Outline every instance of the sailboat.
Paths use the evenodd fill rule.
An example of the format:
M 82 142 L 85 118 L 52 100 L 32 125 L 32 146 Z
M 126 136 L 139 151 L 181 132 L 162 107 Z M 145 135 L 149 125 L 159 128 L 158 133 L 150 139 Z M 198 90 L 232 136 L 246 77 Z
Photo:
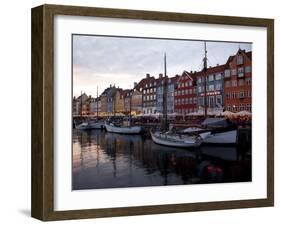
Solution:
M 142 128 L 139 126 L 132 126 L 131 113 L 131 100 L 132 96 L 130 91 L 130 97 L 129 106 L 130 108 L 129 113 L 130 111 L 129 119 L 128 121 L 124 121 L 123 124 L 124 125 L 118 126 L 113 123 L 105 123 L 105 127 L 108 133 L 109 132 L 123 134 L 139 134 L 141 132 Z
M 103 121 L 99 121 L 98 118 L 98 112 L 99 114 L 98 107 L 98 88 L 97 86 L 97 90 L 96 105 L 96 113 L 97 115 L 96 120 L 90 119 L 86 121 L 81 123 L 81 124 L 75 126 L 76 129 L 84 130 L 99 129 L 104 129 L 105 126 Z M 81 112 L 82 110 L 82 98 L 81 100 Z
M 157 144 L 173 147 L 181 147 L 183 148 L 196 147 L 200 146 L 203 141 L 210 133 L 211 132 L 205 132 L 198 134 L 191 135 L 187 134 L 181 134 L 173 132 L 168 130 L 167 108 L 167 82 L 166 61 L 166 54 L 164 54 L 164 74 L 163 95 L 163 116 L 161 126 L 161 130 L 159 131 L 150 130 L 150 133 L 153 141 Z
M 205 120 L 201 125 L 205 127 L 211 126 L 213 128 L 211 129 L 207 129 L 210 133 L 209 135 L 204 137 L 203 142 L 205 144 L 224 144 L 235 145 L 237 141 L 237 129 L 230 129 L 232 130 L 227 129 L 227 125 L 224 125 L 224 124 L 228 124 L 227 123 L 225 119 L 212 118 L 208 118 L 207 115 L 207 93 L 206 95 L 207 89 L 207 53 L 206 40 L 204 43 L 204 53 L 205 55 L 203 60 L 204 66 L 203 70 L 205 74 L 204 79 L 204 112 Z M 196 133 L 206 132 L 206 128 L 198 127 L 189 127 L 182 131 L 187 134 Z M 226 126 L 226 130 L 218 130 L 214 129 L 215 127 L 220 128 L 218 127 L 222 127 L 223 124 L 225 128 Z

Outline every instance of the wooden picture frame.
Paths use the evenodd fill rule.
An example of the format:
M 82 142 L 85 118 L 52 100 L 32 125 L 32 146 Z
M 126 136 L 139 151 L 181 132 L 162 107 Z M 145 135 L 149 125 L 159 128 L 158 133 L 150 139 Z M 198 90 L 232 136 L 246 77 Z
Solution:
M 188 14 L 117 9 L 84 7 L 53 5 L 43 5 L 32 9 L 32 117 L 32 194 L 31 211 L 32 217 L 45 221 L 56 220 L 107 217 L 152 214 L 157 214 L 181 212 L 211 210 L 258 207 L 274 206 L 274 19 L 269 19 L 238 17 Z M 192 203 L 184 203 L 164 205 L 145 206 L 114 208 L 88 209 L 61 211 L 54 211 L 54 152 L 53 148 L 54 142 L 53 136 L 54 130 L 54 55 L 54 15 L 86 16 L 148 20 L 182 22 L 199 23 L 223 25 L 233 25 L 263 27 L 267 29 L 267 136 L 267 198 L 263 199 L 255 199 L 232 201 L 227 201 Z

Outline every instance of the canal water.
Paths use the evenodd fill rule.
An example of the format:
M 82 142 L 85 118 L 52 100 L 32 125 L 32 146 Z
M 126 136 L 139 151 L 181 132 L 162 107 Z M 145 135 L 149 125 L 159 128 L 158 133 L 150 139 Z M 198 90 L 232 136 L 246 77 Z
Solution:
M 139 135 L 125 135 L 110 133 L 100 130 L 82 131 L 73 129 L 72 190 L 87 189 L 116 188 L 151 186 L 172 185 L 195 184 L 240 182 L 251 181 L 251 152 L 248 150 L 239 150 L 235 147 L 207 146 L 201 146 L 200 148 L 188 149 L 171 148 L 155 144 L 150 138 Z

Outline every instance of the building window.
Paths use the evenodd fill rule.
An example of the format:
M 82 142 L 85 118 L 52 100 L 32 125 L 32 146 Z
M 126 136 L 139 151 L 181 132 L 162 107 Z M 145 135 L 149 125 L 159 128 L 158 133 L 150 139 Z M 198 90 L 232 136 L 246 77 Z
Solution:
M 222 105 L 222 96 L 221 95 L 217 95 L 216 98 L 216 104 L 221 105 Z
M 216 84 L 216 90 L 221 90 L 221 83 L 217 83 L 219 84 Z
M 201 83 L 202 79 L 201 81 L 201 77 L 198 77 L 198 83 Z
M 192 86 L 192 81 L 189 81 L 189 86 Z
M 245 73 L 250 73 L 251 71 L 251 66 L 247 66 L 246 68 L 245 66 Z
M 209 75 L 208 78 L 209 76 L 209 81 L 213 81 L 214 79 L 214 75 Z
M 209 105 L 210 107 L 214 107 L 214 96 L 209 96 L 208 100 L 209 98 Z
M 230 97 L 229 93 L 227 91 L 226 95 L 226 99 L 229 99 Z
M 204 98 L 203 97 L 199 97 L 198 101 L 198 105 L 202 105 L 200 106 L 204 105 Z
M 244 98 L 244 91 L 240 91 L 239 94 L 239 98 Z
M 234 99 L 235 99 L 236 94 L 234 93 L 236 92 L 232 92 L 231 98 Z
M 214 91 L 214 85 L 209 85 L 208 89 L 210 90 L 208 91 Z
M 202 87 L 200 86 L 198 86 L 198 91 L 199 93 L 202 92 Z
M 251 78 L 246 78 L 245 80 L 247 85 L 251 85 Z
M 221 80 L 222 76 L 221 73 L 217 73 L 215 77 L 216 80 Z
M 230 87 L 230 81 L 226 81 L 225 84 L 226 87 Z
M 239 65 L 243 64 L 243 55 L 238 55 L 237 58 L 237 65 Z
M 239 67 L 238 70 L 238 76 L 239 78 L 244 77 L 244 68 L 243 67 Z
M 224 72 L 224 77 L 226 78 L 230 77 L 230 69 L 226 69 Z
M 244 80 L 242 79 L 238 81 L 238 85 L 241 86 L 245 85 L 244 84 Z
M 197 98 L 195 96 L 193 99 L 193 103 L 196 104 L 197 102 Z
M 237 85 L 237 80 L 232 80 L 232 87 L 236 87 Z
M 232 69 L 231 72 L 232 77 L 233 76 L 236 75 L 237 72 L 236 69 Z

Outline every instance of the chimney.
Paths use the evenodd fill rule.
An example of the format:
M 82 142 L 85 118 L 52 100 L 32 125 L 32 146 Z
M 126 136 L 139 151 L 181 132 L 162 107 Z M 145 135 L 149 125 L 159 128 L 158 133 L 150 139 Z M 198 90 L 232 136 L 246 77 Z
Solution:
M 134 87 L 138 86 L 137 85 L 137 82 L 134 82 Z
M 148 72 L 146 75 L 146 78 L 149 78 L 150 76 L 150 74 Z
M 161 72 L 159 75 L 159 78 L 163 78 L 163 74 Z
M 219 64 L 216 64 L 216 66 L 219 66 Z

